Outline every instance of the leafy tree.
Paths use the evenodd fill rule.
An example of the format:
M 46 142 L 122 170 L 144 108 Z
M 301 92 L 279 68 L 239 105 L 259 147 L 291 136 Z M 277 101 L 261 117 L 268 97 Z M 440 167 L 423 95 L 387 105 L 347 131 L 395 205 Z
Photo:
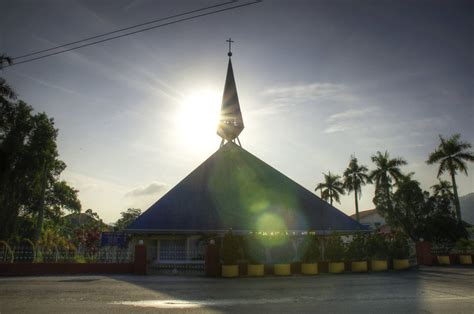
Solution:
M 417 181 L 409 179 L 399 180 L 398 189 L 394 194 L 388 206 L 385 199 L 382 203 L 376 203 L 377 208 L 381 208 L 388 223 L 392 228 L 401 230 L 410 237 L 413 241 L 417 241 L 421 238 L 439 243 L 451 243 L 466 235 L 465 228 L 457 222 L 451 209 L 451 204 L 450 200 L 443 197 L 430 196 L 428 192 L 423 192 Z
M 333 205 L 333 199 L 340 204 L 340 195 L 344 195 L 344 188 L 343 184 L 340 180 L 340 175 L 334 175 L 329 171 L 327 175 L 323 173 L 324 177 L 324 182 L 317 185 L 315 191 L 321 190 L 321 198 L 326 201 L 330 200 L 330 204 Z
M 141 215 L 141 209 L 133 208 L 128 208 L 125 212 L 121 212 L 121 217 L 116 221 L 114 229 L 118 230 L 122 230 L 126 229 L 128 225 L 129 225 Z
M 314 263 L 320 260 L 321 258 L 321 251 L 318 237 L 309 233 L 305 236 L 305 237 L 299 249 L 300 250 L 302 254 L 301 261 L 304 263 Z
M 346 253 L 348 260 L 353 261 L 363 261 L 367 259 L 368 257 L 368 247 L 367 245 L 368 237 L 366 234 L 362 233 L 356 233 L 353 237 L 352 241 L 347 245 L 347 253 Z
M 18 222 L 20 214 L 24 217 L 36 215 L 36 227 L 35 238 L 39 240 L 45 217 L 58 216 L 63 208 L 69 210 L 80 210 L 80 204 L 77 198 L 77 192 L 71 188 L 64 182 L 59 182 L 59 176 L 66 166 L 58 157 L 56 141 L 58 131 L 54 126 L 54 121 L 44 113 L 34 114 L 32 107 L 22 101 L 14 102 L 1 93 L 0 98 L 0 239 L 14 238 L 19 230 Z M 29 218 L 22 221 L 29 222 Z M 0 56 L 0 62 L 4 62 Z
M 5 79 L 0 77 L 0 99 L 3 100 L 6 98 L 12 99 L 16 99 L 17 96 L 13 89 L 7 84 Z M 0 57 L 0 71 L 3 67 L 8 66 L 13 64 L 13 60 L 5 54 L 1 54 Z
M 471 144 L 460 140 L 460 134 L 455 134 L 449 138 L 445 138 L 440 135 L 440 143 L 433 153 L 431 153 L 427 161 L 428 164 L 440 163 L 439 165 L 437 177 L 439 178 L 443 173 L 448 172 L 450 175 L 453 189 L 456 214 L 459 221 L 462 221 L 460 206 L 455 177 L 458 171 L 463 172 L 468 175 L 466 162 L 474 162 L 474 152 L 470 151 Z
M 454 200 L 454 195 L 452 191 L 452 186 L 450 182 L 444 180 L 440 180 L 438 184 L 431 186 L 431 188 L 435 197 L 439 197 L 446 198 L 450 200 Z
M 369 234 L 367 241 L 367 253 L 370 258 L 384 260 L 388 258 L 389 254 L 389 243 L 385 236 L 383 234 L 379 233 L 374 233 L 370 235 Z
M 405 178 L 401 171 L 400 167 L 408 163 L 402 158 L 390 158 L 388 151 L 382 154 L 379 150 L 376 154 L 371 157 L 372 162 L 376 165 L 376 169 L 371 172 L 369 176 L 370 180 L 375 183 L 375 192 L 374 203 L 380 205 L 377 209 L 384 215 L 384 209 L 390 210 L 391 202 L 391 189 L 394 182 L 396 183 Z
M 228 231 L 224 236 L 223 240 L 221 253 L 222 261 L 224 265 L 236 265 L 240 254 L 239 253 L 239 242 L 237 238 L 232 232 L 233 231 Z
M 333 262 L 341 262 L 345 259 L 347 250 L 345 245 L 340 236 L 336 234 L 330 236 L 325 239 L 325 257 L 328 261 Z
M 364 184 L 371 182 L 369 176 L 367 175 L 368 169 L 366 166 L 358 164 L 358 159 L 351 155 L 351 159 L 349 164 L 343 175 L 344 179 L 344 183 L 343 184 L 345 189 L 349 192 L 354 191 L 355 202 L 356 216 L 357 221 L 359 222 L 359 213 L 358 200 L 361 196 L 361 188 Z

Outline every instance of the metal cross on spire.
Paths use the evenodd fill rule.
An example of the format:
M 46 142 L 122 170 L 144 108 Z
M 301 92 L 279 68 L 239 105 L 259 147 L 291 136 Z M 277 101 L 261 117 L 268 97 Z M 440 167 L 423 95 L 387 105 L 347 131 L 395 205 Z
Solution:
M 231 45 L 234 41 L 230 38 L 227 40 L 225 41 L 229 43 L 229 49 L 228 56 L 231 57 L 232 55 L 231 49 Z

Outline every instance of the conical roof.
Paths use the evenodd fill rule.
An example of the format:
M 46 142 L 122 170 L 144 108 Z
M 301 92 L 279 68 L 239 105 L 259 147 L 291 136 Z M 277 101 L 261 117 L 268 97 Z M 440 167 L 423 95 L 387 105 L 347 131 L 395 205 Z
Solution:
M 225 231 L 231 228 L 235 231 L 284 231 L 331 230 L 344 231 L 364 229 L 360 224 L 286 176 L 234 143 L 228 142 L 212 155 L 139 217 L 126 229 L 130 232 L 214 232 Z
M 228 141 L 231 141 L 237 137 L 242 131 L 244 127 L 240 106 L 233 71 L 231 59 L 229 58 L 227 73 L 224 90 L 219 121 L 217 132 L 219 136 Z

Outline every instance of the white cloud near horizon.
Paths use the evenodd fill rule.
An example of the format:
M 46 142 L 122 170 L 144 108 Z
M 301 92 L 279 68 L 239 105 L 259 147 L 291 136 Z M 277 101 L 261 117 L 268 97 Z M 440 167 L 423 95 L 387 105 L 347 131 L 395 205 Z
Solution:
M 131 197 L 144 196 L 161 194 L 162 193 L 168 189 L 168 185 L 164 183 L 158 182 L 153 182 L 147 186 L 144 186 L 136 188 L 130 191 L 125 194 L 125 197 Z

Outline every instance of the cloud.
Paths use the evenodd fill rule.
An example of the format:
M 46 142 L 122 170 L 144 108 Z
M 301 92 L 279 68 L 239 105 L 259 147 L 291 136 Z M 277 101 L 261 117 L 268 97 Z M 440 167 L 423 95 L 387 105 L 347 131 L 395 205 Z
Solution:
M 307 84 L 284 86 L 276 87 L 267 89 L 262 92 L 263 95 L 271 97 L 275 99 L 286 99 L 290 98 L 297 99 L 312 99 L 316 98 L 332 96 L 340 94 L 344 90 L 344 86 L 340 84 L 324 83 L 310 83 L 312 84 Z
M 328 123 L 355 119 L 363 117 L 368 115 L 377 111 L 377 108 L 373 107 L 365 107 L 367 108 L 355 109 L 352 108 L 345 111 L 337 113 L 332 115 L 326 120 Z
M 168 187 L 168 185 L 163 183 L 157 182 L 153 182 L 146 187 L 142 187 L 136 188 L 126 193 L 125 196 L 128 197 L 146 196 L 160 194 L 165 191 Z
M 326 122 L 328 125 L 323 132 L 326 133 L 332 133 L 345 131 L 358 128 L 365 127 L 368 122 L 372 120 L 373 121 L 378 113 L 378 108 L 374 107 L 365 107 L 363 108 L 351 108 L 344 111 L 333 114 L 326 119 Z
M 264 102 L 266 103 L 265 107 L 253 111 L 252 114 L 259 115 L 269 115 L 280 114 L 289 110 L 289 108 L 293 106 L 310 102 L 315 103 L 329 101 L 333 103 L 343 103 L 353 101 L 353 97 L 343 84 L 321 83 L 309 83 L 307 84 L 303 84 L 291 85 L 272 87 L 262 91 L 261 95 L 265 98 Z

